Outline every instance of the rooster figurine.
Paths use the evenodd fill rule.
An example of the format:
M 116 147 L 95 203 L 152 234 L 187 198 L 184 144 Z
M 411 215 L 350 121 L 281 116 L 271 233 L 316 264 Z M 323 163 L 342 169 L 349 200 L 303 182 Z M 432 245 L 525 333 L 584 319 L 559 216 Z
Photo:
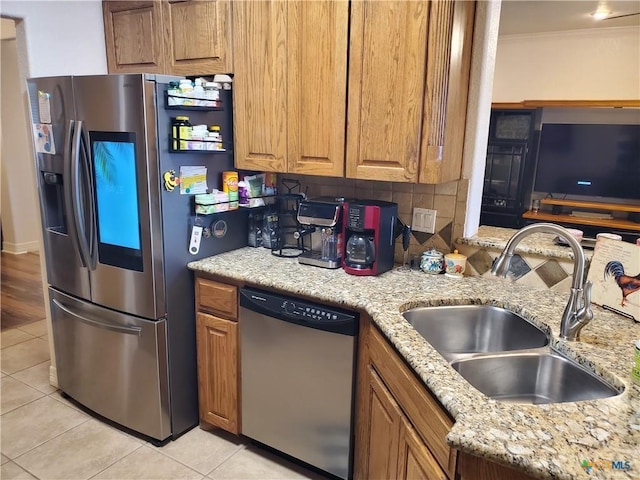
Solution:
M 640 274 L 633 276 L 625 275 L 624 267 L 620 261 L 609 261 L 604 268 L 605 279 L 610 276 L 613 276 L 622 293 L 622 297 L 621 306 L 624 307 L 627 300 L 627 296 L 632 293 L 640 290 Z

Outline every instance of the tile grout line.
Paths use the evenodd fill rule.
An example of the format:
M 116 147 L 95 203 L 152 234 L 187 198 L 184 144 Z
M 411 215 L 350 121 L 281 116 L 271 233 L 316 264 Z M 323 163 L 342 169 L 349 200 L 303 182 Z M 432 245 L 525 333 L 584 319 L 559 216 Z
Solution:
M 62 432 L 30 448 L 24 452 L 12 459 L 4 453 L 0 451 L 4 455 L 9 458 L 22 468 L 25 469 L 21 465 L 16 462 L 15 461 L 24 455 L 52 440 L 76 428 L 90 420 L 90 418 L 86 418 L 84 421 Z
M 208 478 L 209 475 L 218 469 L 225 463 L 228 461 L 237 454 L 243 450 L 247 449 L 247 445 L 243 443 L 234 452 L 230 454 L 225 458 L 217 465 L 207 473 L 204 476 Z
M 31 368 L 33 368 L 47 362 L 50 364 L 50 359 L 42 362 L 37 363 L 31 366 L 23 368 L 23 369 L 16 371 L 12 373 L 8 373 L 4 372 L 6 376 L 10 376 L 14 379 L 13 375 L 20 373 Z M 20 380 L 18 379 L 16 378 L 16 380 Z M 34 388 L 36 387 L 31 387 Z
M 202 474 L 191 466 L 176 458 L 168 454 L 161 451 L 161 447 L 157 447 L 153 446 L 150 442 L 146 442 L 144 446 L 150 445 L 151 449 L 176 462 L 205 477 L 221 466 L 222 464 L 228 460 L 242 449 L 246 448 L 246 445 L 242 444 L 237 450 L 230 454 L 210 471 L 206 474 Z M 198 426 L 193 428 L 199 428 Z
M 6 414 L 10 412 L 14 411 L 20 408 L 36 401 L 44 397 L 49 395 L 31 386 L 26 384 L 20 380 L 15 378 L 10 375 L 6 375 L 6 377 L 10 378 L 42 394 L 40 397 L 38 397 L 16 407 L 1 413 L 0 418 Z
M 92 479 L 117 463 L 123 460 L 131 455 L 137 451 L 141 448 L 145 446 L 145 444 L 140 444 L 130 452 L 127 454 L 114 461 L 104 468 L 86 479 L 86 480 L 90 480 Z

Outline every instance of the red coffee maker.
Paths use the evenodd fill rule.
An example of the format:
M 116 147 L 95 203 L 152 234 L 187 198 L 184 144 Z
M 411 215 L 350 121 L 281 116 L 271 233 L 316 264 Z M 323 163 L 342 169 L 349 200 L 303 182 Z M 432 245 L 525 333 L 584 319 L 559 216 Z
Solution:
M 343 268 L 347 273 L 354 275 L 377 275 L 391 269 L 394 264 L 394 232 L 397 216 L 397 203 L 373 200 L 352 200 L 344 203 L 343 208 L 344 241 Z

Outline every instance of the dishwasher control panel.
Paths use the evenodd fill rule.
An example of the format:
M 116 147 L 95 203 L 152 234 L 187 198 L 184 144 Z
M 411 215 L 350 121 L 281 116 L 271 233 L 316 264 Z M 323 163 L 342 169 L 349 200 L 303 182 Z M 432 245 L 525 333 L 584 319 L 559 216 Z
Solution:
M 354 313 L 331 307 L 269 292 L 246 288 L 242 288 L 240 292 L 240 306 L 287 321 L 310 327 L 342 333 L 353 334 L 357 331 L 358 315 Z
M 322 306 L 294 302 L 290 300 L 284 300 L 281 305 L 281 307 L 288 315 L 300 316 L 316 320 L 336 321 L 350 318 L 354 315 L 346 315 L 332 310 Z

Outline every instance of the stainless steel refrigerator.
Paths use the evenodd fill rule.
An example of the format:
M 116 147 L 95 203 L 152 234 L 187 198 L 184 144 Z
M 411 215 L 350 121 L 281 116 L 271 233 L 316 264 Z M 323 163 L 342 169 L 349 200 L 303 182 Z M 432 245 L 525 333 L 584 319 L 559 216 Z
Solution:
M 233 169 L 233 152 L 174 152 L 171 148 L 171 118 L 188 114 L 193 124 L 219 124 L 229 147 L 232 143 L 231 91 L 222 91 L 221 109 L 170 107 L 166 103 L 168 83 L 179 78 L 141 74 L 36 78 L 28 81 L 36 159 L 37 188 L 39 193 L 58 382 L 60 389 L 79 403 L 103 417 L 159 442 L 174 438 L 198 423 L 195 323 L 193 278 L 186 265 L 189 261 L 244 246 L 247 238 L 247 214 L 242 211 L 230 211 L 204 217 L 195 215 L 193 197 L 165 183 L 165 173 L 173 170 L 178 176 L 181 166 L 206 166 L 208 188 L 219 187 L 221 172 Z M 189 254 L 190 234 L 194 223 L 216 232 L 208 238 L 203 237 L 198 254 Z

